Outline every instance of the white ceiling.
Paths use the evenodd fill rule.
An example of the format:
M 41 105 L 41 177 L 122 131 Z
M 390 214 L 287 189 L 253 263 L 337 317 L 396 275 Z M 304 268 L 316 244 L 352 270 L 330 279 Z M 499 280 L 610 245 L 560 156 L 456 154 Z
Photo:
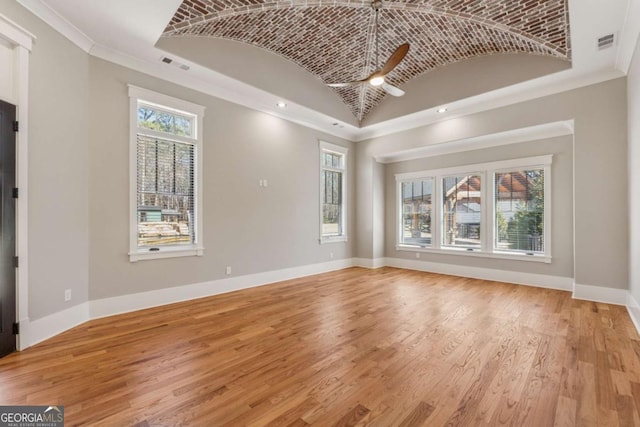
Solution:
M 255 109 L 338 136 L 357 141 L 431 123 L 436 121 L 497 107 L 625 75 L 628 70 L 640 29 L 640 0 L 569 0 L 572 65 L 570 69 L 449 103 L 445 114 L 439 114 L 432 108 L 359 128 L 329 114 L 321 113 L 299 103 L 280 98 L 278 93 L 271 93 L 181 58 L 172 57 L 190 66 L 190 70 L 184 71 L 172 65 L 163 64 L 159 59 L 166 53 L 154 46 L 182 0 L 120 0 L 98 1 L 74 0 L 17 0 L 22 4 L 66 36 L 89 54 Z M 617 36 L 614 48 L 599 51 L 596 46 L 596 39 L 611 32 Z M 281 100 L 288 103 L 287 109 L 279 109 L 274 105 Z

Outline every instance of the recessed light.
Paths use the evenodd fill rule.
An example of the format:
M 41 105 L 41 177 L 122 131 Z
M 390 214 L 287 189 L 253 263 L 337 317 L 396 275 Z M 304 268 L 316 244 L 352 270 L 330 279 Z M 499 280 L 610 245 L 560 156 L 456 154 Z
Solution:
M 276 106 L 280 108 L 286 108 L 287 106 L 288 105 L 284 102 L 281 101 L 277 103 Z
M 442 107 L 437 110 L 438 113 L 443 113 L 447 112 L 447 108 Z

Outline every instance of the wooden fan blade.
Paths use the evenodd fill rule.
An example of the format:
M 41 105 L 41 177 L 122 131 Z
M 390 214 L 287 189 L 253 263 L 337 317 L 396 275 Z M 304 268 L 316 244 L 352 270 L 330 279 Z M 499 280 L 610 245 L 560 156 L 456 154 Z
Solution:
M 410 47 L 409 43 L 404 43 L 398 47 L 385 64 L 380 70 L 377 74 L 383 77 L 389 73 L 401 62 L 408 52 Z
M 382 88 L 389 94 L 393 96 L 399 97 L 404 95 L 405 93 L 403 90 L 387 83 L 383 83 Z

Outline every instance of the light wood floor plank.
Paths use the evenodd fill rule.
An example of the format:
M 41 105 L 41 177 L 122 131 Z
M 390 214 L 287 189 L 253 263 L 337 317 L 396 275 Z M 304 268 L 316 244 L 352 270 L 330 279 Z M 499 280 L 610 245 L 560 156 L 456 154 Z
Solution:
M 576 300 L 566 292 L 390 268 L 371 270 L 354 268 L 91 321 L 29 349 L 0 359 L 0 404 L 64 404 L 67 425 L 141 426 L 443 426 L 640 426 L 640 339 L 624 307 Z

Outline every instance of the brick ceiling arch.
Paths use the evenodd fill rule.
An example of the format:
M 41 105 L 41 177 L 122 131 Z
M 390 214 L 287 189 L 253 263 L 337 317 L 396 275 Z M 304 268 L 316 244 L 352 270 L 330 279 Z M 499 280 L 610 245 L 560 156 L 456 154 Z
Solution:
M 392 84 L 401 87 L 405 83 L 436 68 L 478 56 L 508 53 L 526 53 L 570 60 L 568 9 L 566 0 L 387 0 L 382 3 L 379 17 L 380 63 L 384 63 L 399 44 L 409 42 L 411 47 L 408 55 L 386 79 Z M 163 37 L 191 36 L 225 38 L 250 44 L 268 50 L 295 63 L 327 83 L 356 80 L 366 77 L 375 69 L 374 16 L 370 1 L 328 0 L 184 0 L 165 29 Z M 381 89 L 366 85 L 334 89 L 359 121 L 387 96 Z

